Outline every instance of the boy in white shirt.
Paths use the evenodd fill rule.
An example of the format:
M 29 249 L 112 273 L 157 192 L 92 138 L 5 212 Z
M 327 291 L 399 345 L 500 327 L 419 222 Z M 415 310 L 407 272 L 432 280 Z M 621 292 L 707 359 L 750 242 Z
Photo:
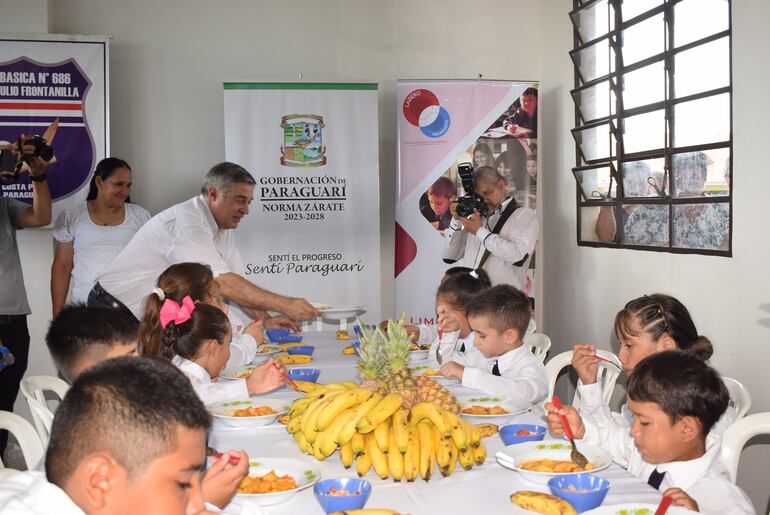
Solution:
M 718 373 L 697 356 L 678 350 L 672 350 L 653 354 L 637 364 L 628 382 L 628 406 L 634 418 L 629 431 L 602 414 L 582 418 L 573 407 L 567 407 L 557 410 L 547 402 L 549 431 L 556 435 L 565 434 L 558 413 L 566 416 L 576 438 L 589 444 L 600 445 L 612 454 L 615 461 L 663 493 L 672 497 L 675 505 L 709 514 L 754 515 L 755 510 L 743 491 L 731 482 L 727 471 L 719 460 L 720 438 L 706 438 L 710 430 L 728 406 L 729 394 Z
M 470 327 L 474 333 L 473 343 L 478 352 L 462 354 L 453 353 L 449 362 L 445 362 L 440 371 L 443 376 L 461 380 L 463 386 L 487 391 L 494 394 L 508 397 L 521 404 L 534 404 L 542 400 L 547 394 L 547 383 L 543 364 L 523 344 L 523 337 L 531 319 L 529 299 L 524 293 L 509 285 L 498 285 L 481 292 L 470 304 L 467 311 Z
M 210 416 L 183 374 L 169 365 L 156 360 L 123 357 L 104 361 L 85 372 L 76 380 L 57 410 L 46 455 L 46 472 L 21 472 L 0 483 L 0 512 L 5 515 L 30 514 L 88 514 L 156 513 L 185 515 L 206 513 L 200 487 L 201 469 L 205 460 L 206 431 L 211 427 Z

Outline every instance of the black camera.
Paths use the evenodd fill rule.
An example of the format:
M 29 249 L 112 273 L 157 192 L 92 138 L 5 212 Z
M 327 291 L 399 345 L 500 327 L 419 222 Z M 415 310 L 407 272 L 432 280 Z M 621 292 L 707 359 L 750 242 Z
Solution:
M 33 135 L 24 142 L 25 145 L 31 145 L 35 146 L 33 156 L 25 155 L 22 159 L 30 162 L 32 157 L 39 157 L 44 161 L 48 162 L 54 157 L 54 149 L 50 146 L 44 138 L 38 135 Z
M 457 215 L 466 218 L 473 215 L 475 209 L 483 214 L 486 208 L 483 198 L 475 191 L 473 167 L 470 163 L 462 163 L 458 165 L 458 172 L 460 176 L 465 195 L 458 198 L 456 209 Z

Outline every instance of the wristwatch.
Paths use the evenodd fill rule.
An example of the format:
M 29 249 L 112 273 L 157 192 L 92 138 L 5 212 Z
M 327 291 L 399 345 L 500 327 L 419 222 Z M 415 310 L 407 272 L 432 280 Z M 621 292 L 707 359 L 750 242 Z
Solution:
M 47 172 L 43 172 L 43 173 L 37 176 L 31 175 L 30 173 L 30 177 L 32 181 L 37 182 L 42 182 L 47 180 Z

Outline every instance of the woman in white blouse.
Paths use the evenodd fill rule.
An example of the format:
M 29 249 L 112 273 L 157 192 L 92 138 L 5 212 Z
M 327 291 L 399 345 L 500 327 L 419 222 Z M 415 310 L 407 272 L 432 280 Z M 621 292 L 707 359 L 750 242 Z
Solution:
M 89 192 L 84 203 L 71 206 L 59 215 L 52 231 L 55 244 L 55 252 L 51 272 L 51 296 L 54 317 L 65 303 L 71 285 L 70 302 L 85 302 L 97 278 L 150 217 L 149 213 L 142 207 L 130 203 L 130 191 L 132 184 L 132 170 L 126 161 L 116 158 L 106 158 L 99 162 L 91 179 Z

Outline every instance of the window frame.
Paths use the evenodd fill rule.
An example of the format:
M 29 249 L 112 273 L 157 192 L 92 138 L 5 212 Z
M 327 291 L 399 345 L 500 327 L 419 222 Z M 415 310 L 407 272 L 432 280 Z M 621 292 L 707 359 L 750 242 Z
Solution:
M 685 0 L 660 0 L 660 4 L 625 21 L 622 20 L 622 0 L 573 0 L 573 9 L 569 14 L 573 27 L 573 48 L 569 53 L 573 66 L 575 87 L 570 92 L 575 111 L 573 136 L 582 129 L 609 123 L 610 131 L 614 131 L 615 149 L 610 145 L 610 159 L 583 160 L 579 141 L 575 138 L 575 166 L 571 172 L 577 182 L 577 171 L 592 167 L 609 166 L 612 174 L 609 190 L 616 189 L 616 197 L 607 199 L 585 198 L 580 184 L 576 182 L 576 238 L 578 246 L 605 248 L 618 248 L 682 254 L 695 254 L 732 257 L 733 245 L 733 199 L 734 183 L 733 160 L 733 81 L 732 0 L 727 0 L 728 28 L 674 48 L 675 6 Z M 729 152 L 729 168 L 728 191 L 726 195 L 680 198 L 673 196 L 672 156 L 676 154 L 727 148 Z M 675 96 L 675 58 L 681 53 L 726 37 L 728 44 L 728 85 L 680 97 Z M 679 147 L 674 145 L 675 110 L 677 105 L 726 93 L 729 100 L 729 121 L 728 140 Z M 677 205 L 706 204 L 727 204 L 729 209 L 727 249 L 706 249 L 674 247 L 675 223 L 674 210 Z M 666 206 L 668 210 L 668 246 L 651 246 L 623 243 L 624 233 L 617 214 L 626 205 L 646 204 Z M 645 58 L 624 67 L 620 43 L 622 31 L 663 13 L 665 43 L 663 52 Z M 665 93 L 662 101 L 627 109 L 623 107 L 622 82 L 624 75 L 662 61 L 663 65 Z M 625 197 L 623 187 L 623 163 L 646 159 L 663 159 L 665 197 Z M 623 147 L 624 123 L 630 116 L 660 111 L 664 114 L 664 147 L 625 154 Z M 585 207 L 612 207 L 617 229 L 613 240 L 608 242 L 581 239 L 582 211 Z M 615 62 L 609 66 L 609 73 L 584 82 L 574 55 L 603 39 L 609 39 L 608 59 L 613 51 Z M 607 3 L 608 15 L 614 14 L 614 29 L 582 42 L 577 24 L 580 12 L 603 2 Z M 609 115 L 593 119 L 584 119 L 578 101 L 580 92 L 608 81 L 611 101 L 614 95 L 615 107 L 608 109 Z

